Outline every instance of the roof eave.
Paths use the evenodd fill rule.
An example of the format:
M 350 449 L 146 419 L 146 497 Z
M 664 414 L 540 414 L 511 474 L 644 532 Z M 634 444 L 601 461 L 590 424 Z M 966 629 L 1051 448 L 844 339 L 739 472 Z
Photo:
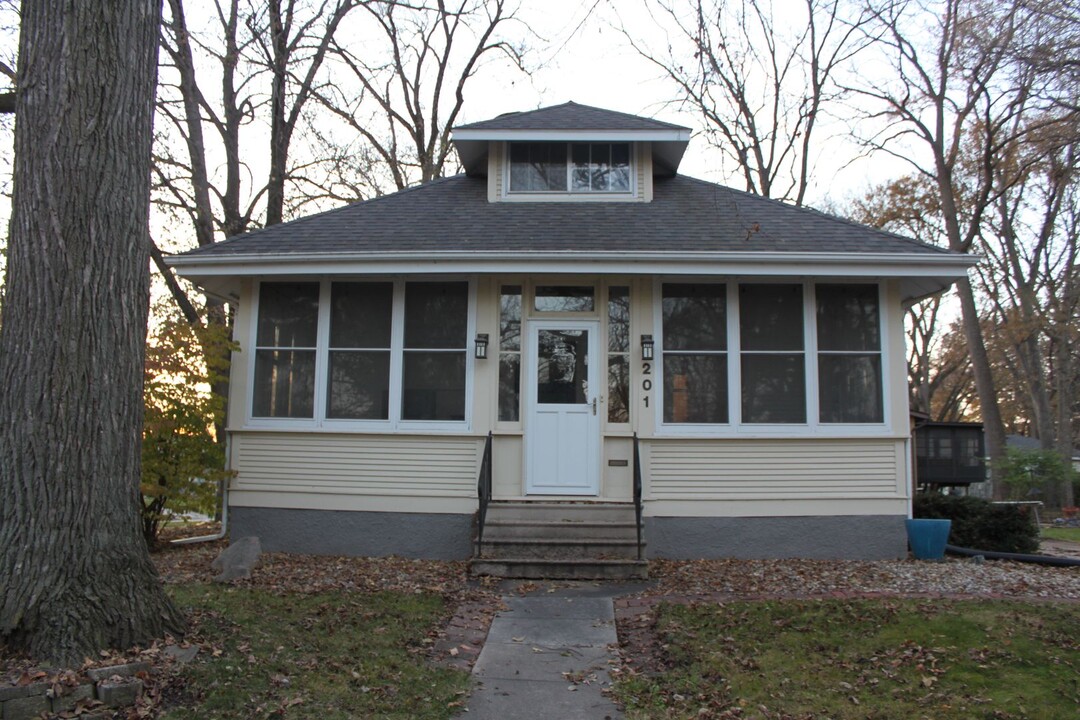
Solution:
M 420 274 L 505 274 L 522 273 L 717 276 L 769 276 L 901 279 L 903 300 L 912 301 L 945 290 L 979 261 L 977 256 L 956 254 L 898 253 L 691 252 L 683 253 L 658 252 L 606 253 L 568 251 L 564 252 L 500 253 L 479 252 L 340 254 L 273 255 L 268 254 L 222 257 L 214 255 L 172 256 L 165 261 L 187 279 L 222 294 L 237 295 L 240 279 L 272 275 L 290 276 Z

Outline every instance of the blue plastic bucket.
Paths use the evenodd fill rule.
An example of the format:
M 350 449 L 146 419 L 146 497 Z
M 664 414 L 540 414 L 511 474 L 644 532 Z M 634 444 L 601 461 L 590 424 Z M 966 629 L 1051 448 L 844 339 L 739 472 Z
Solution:
M 906 526 L 909 544 L 914 557 L 921 560 L 939 560 L 943 558 L 951 526 L 951 520 L 945 519 L 907 519 Z

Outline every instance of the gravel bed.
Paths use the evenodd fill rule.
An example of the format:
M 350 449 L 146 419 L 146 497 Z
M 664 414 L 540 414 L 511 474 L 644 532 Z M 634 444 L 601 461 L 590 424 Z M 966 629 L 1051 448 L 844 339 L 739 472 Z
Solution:
M 650 565 L 650 575 L 657 583 L 643 595 L 819 595 L 841 593 L 879 593 L 969 595 L 1048 599 L 1080 599 L 1080 567 L 1050 567 L 1010 562 L 989 561 L 978 563 L 971 560 L 948 559 L 940 562 L 913 561 L 715 560 L 676 561 L 655 559 Z

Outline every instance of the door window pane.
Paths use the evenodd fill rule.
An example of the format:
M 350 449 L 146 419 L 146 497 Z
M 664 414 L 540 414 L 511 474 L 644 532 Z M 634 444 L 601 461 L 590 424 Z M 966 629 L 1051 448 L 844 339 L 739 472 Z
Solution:
M 728 423 L 727 354 L 664 354 L 664 423 Z
M 405 309 L 405 348 L 464 348 L 466 344 L 468 301 L 468 284 L 464 282 L 408 282 L 406 286 Z
M 535 291 L 535 310 L 545 312 L 590 312 L 594 310 L 594 288 L 590 286 L 536 286 Z
M 538 333 L 537 402 L 543 404 L 583 404 L 587 402 L 588 330 L 552 330 L 540 329 Z
M 743 354 L 742 359 L 742 419 L 744 423 L 806 423 L 806 400 L 804 359 L 802 354 Z
M 257 350 L 255 357 L 254 393 L 252 414 L 256 417 L 299 418 L 312 418 L 314 409 L 314 387 L 316 352 L 312 350 Z

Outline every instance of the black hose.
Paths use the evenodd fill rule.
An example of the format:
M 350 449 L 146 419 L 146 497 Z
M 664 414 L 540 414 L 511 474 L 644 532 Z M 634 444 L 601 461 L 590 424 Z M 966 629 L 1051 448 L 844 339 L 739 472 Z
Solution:
M 978 550 L 950 545 L 946 545 L 946 553 L 970 557 L 981 556 L 987 559 L 1006 560 L 1031 563 L 1052 566 L 1080 566 L 1080 559 L 1041 555 L 1001 552 Z

